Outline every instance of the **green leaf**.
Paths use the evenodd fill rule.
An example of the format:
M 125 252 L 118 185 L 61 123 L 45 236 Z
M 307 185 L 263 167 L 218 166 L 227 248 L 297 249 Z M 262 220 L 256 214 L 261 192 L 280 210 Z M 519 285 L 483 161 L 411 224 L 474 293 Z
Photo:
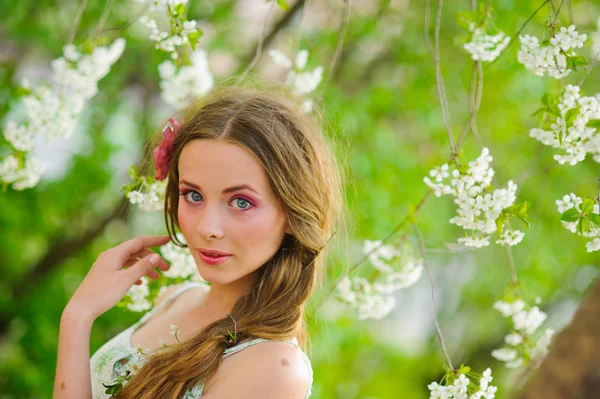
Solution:
M 591 198 L 584 198 L 581 206 L 582 212 L 582 213 L 586 215 L 591 213 L 593 209 L 595 202 L 595 200 Z
M 175 15 L 180 15 L 184 13 L 186 9 L 185 4 L 181 3 L 174 7 L 173 11 Z
M 598 226 L 600 226 L 600 215 L 592 213 L 588 215 L 589 220 L 594 224 Z
M 530 222 L 527 218 L 519 215 L 520 216 L 517 216 L 523 223 L 525 226 L 527 231 L 529 231 L 531 223 Z
M 197 43 L 202 33 L 200 32 L 195 32 L 187 35 L 190 43 L 191 48 L 192 48 L 195 52 Z
M 574 222 L 582 218 L 582 216 L 576 208 L 570 208 L 561 215 L 561 221 L 566 222 Z
M 580 218 L 578 222 L 578 224 L 577 229 L 580 235 L 583 235 L 583 233 L 588 231 L 590 227 L 590 223 L 588 219 L 586 218 Z
M 498 235 L 501 236 L 503 232 L 503 227 L 505 219 L 503 217 L 499 217 L 501 218 L 496 219 L 496 223 L 497 231 Z
M 564 118 L 567 125 L 571 124 L 571 126 L 579 113 L 580 109 L 580 107 L 576 107 L 567 111 Z
M 600 119 L 593 119 L 588 122 L 586 126 L 592 128 L 596 128 L 594 129 L 600 130 Z
M 138 176 L 138 172 L 136 167 L 135 165 L 131 165 L 128 171 L 128 173 L 129 177 L 133 180 L 136 180 Z
M 287 4 L 286 0 L 277 0 L 277 3 L 280 8 L 284 11 L 289 11 L 290 9 L 289 5 Z
M 531 116 L 535 116 L 542 113 L 546 112 L 546 108 L 540 108 L 538 109 L 531 114 Z

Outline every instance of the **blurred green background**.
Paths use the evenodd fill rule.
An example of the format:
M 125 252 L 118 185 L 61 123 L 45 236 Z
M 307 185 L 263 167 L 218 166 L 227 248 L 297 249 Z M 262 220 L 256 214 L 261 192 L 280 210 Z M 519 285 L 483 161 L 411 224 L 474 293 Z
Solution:
M 135 21 L 140 8 L 134 2 L 116 0 L 102 36 L 127 38 L 126 52 L 99 85 L 99 94 L 90 101 L 73 136 L 65 142 L 36 144 L 36 154 L 51 165 L 37 187 L 23 191 L 6 190 L 0 197 L 0 398 L 51 398 L 55 367 L 59 321 L 62 310 L 100 252 L 133 236 L 165 233 L 162 213 L 142 212 L 124 202 L 119 187 L 128 181 L 127 167 L 140 161 L 146 141 L 173 110 L 160 101 L 157 66 L 169 56 L 155 50 L 145 28 Z M 326 282 L 311 304 L 316 305 L 344 269 L 360 260 L 363 239 L 384 239 L 428 191 L 422 176 L 449 157 L 449 147 L 435 87 L 435 72 L 424 42 L 424 3 L 410 0 L 354 1 L 339 65 L 319 105 L 326 133 L 339 144 L 337 152 L 347 176 L 348 234 L 338 238 Z M 532 229 L 513 253 L 524 292 L 532 299 L 539 296 L 549 317 L 544 326 L 559 330 L 567 324 L 599 269 L 598 253 L 586 253 L 584 240 L 562 228 L 554 201 L 571 192 L 587 197 L 597 194 L 598 164 L 589 159 L 573 167 L 559 165 L 552 159 L 553 152 L 528 136 L 529 129 L 537 125 L 533 114 L 545 92 L 558 93 L 562 82 L 536 76 L 517 62 L 518 40 L 491 66 L 484 65 L 483 101 L 477 120 L 481 140 L 494 157 L 497 184 L 504 187 L 510 178 L 519 184 L 518 198 L 531 202 Z M 313 398 L 365 399 L 428 398 L 427 384 L 442 377 L 444 360 L 433 325 L 429 284 L 424 273 L 418 284 L 396 293 L 397 307 L 384 320 L 361 320 L 334 299 L 327 300 L 310 324 L 312 343 L 311 357 L 315 375 Z M 431 263 L 441 327 L 453 362 L 468 364 L 480 372 L 491 366 L 499 398 L 507 398 L 520 372 L 507 370 L 489 354 L 501 345 L 510 326 L 491 305 L 502 296 L 511 278 L 504 248 L 495 245 L 475 251 L 453 252 L 443 249 L 463 233 L 448 222 L 456 210 L 450 197 L 430 198 L 418 218 Z M 23 77 L 37 83 L 50 79 L 50 61 L 60 56 L 80 3 L 76 1 L 0 0 L 0 119 L 19 105 L 17 88 Z M 208 51 L 211 70 L 218 82 L 242 71 L 251 60 L 269 4 L 264 1 L 191 1 L 188 18 L 198 20 L 205 34 L 198 45 Z M 460 131 L 468 119 L 468 97 L 473 62 L 455 40 L 467 32 L 457 24 L 457 13 L 470 9 L 468 0 L 444 4 L 441 28 L 441 63 L 455 133 Z M 323 64 L 327 76 L 343 13 L 343 1 L 311 0 L 308 4 L 300 45 L 310 51 L 308 69 Z M 273 10 L 263 54 L 253 73 L 265 79 L 283 79 L 265 52 L 272 47 L 288 51 L 294 47 L 305 1 L 289 1 L 292 11 Z M 494 0 L 496 25 L 512 37 L 542 1 Z M 96 320 L 91 334 L 91 353 L 143 315 L 116 307 Z M 596 1 L 573 1 L 572 18 L 581 33 L 595 32 L 600 6 Z M 93 34 L 105 3 L 91 0 L 84 12 L 74 44 Z M 522 32 L 544 37 L 548 13 L 546 5 Z M 594 69 L 581 89 L 589 95 L 600 91 L 600 76 Z M 467 159 L 478 157 L 480 148 L 470 134 L 464 146 Z M 563 83 L 577 83 L 585 72 L 573 72 Z M 1 137 L 0 157 L 8 153 L 8 143 Z M 589 58 L 590 39 L 580 53 Z M 560 21 L 568 25 L 569 15 L 565 8 Z M 369 275 L 370 267 L 366 265 L 357 272 Z

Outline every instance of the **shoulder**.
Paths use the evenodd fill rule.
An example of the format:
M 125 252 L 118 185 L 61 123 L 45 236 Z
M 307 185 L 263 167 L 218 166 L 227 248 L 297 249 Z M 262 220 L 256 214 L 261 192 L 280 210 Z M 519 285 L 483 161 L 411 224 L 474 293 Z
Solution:
M 181 289 L 185 286 L 191 284 L 191 283 L 187 281 L 181 283 L 175 284 L 161 288 L 161 290 L 157 296 L 154 301 L 154 307 L 157 307 L 168 298 L 172 296 L 175 292 Z M 208 286 L 205 287 L 201 284 L 197 290 L 203 292 L 208 289 Z M 196 292 L 196 289 L 192 290 Z
M 276 341 L 268 341 L 253 345 L 223 360 L 211 381 L 207 381 L 206 392 L 206 398 L 234 397 L 255 398 L 302 399 L 310 389 L 312 382 L 312 376 L 301 349 L 288 342 Z

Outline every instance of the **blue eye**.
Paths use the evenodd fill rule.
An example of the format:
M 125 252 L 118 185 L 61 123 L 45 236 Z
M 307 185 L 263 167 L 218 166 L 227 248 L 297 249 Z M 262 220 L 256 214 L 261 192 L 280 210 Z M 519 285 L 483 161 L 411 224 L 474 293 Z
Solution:
M 196 191 L 187 191 L 189 192 L 182 193 L 182 194 L 187 202 L 194 202 L 197 200 L 198 202 L 202 198 L 200 194 Z M 191 201 L 187 198 L 189 198 L 188 194 L 192 194 L 192 197 L 195 199 Z M 196 194 L 194 197 L 193 194 Z
M 250 202 L 243 198 L 241 198 L 237 197 L 239 198 L 234 198 L 234 202 L 235 200 L 239 200 L 242 201 L 242 204 L 245 203 L 249 206 L 242 207 L 239 209 L 248 209 L 248 207 L 252 205 Z M 238 204 L 239 205 L 241 205 L 239 201 Z

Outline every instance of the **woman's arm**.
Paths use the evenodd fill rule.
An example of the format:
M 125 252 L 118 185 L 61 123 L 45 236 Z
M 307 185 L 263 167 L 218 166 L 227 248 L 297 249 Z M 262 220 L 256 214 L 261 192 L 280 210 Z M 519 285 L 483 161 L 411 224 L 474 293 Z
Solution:
M 93 323 L 93 318 L 87 316 L 85 312 L 78 310 L 76 306 L 69 304 L 64 310 L 61 317 L 59 335 L 57 366 L 53 394 L 53 399 L 64 399 L 77 398 L 86 399 L 92 397 L 91 387 L 90 364 L 90 356 L 89 347 L 91 330 Z

